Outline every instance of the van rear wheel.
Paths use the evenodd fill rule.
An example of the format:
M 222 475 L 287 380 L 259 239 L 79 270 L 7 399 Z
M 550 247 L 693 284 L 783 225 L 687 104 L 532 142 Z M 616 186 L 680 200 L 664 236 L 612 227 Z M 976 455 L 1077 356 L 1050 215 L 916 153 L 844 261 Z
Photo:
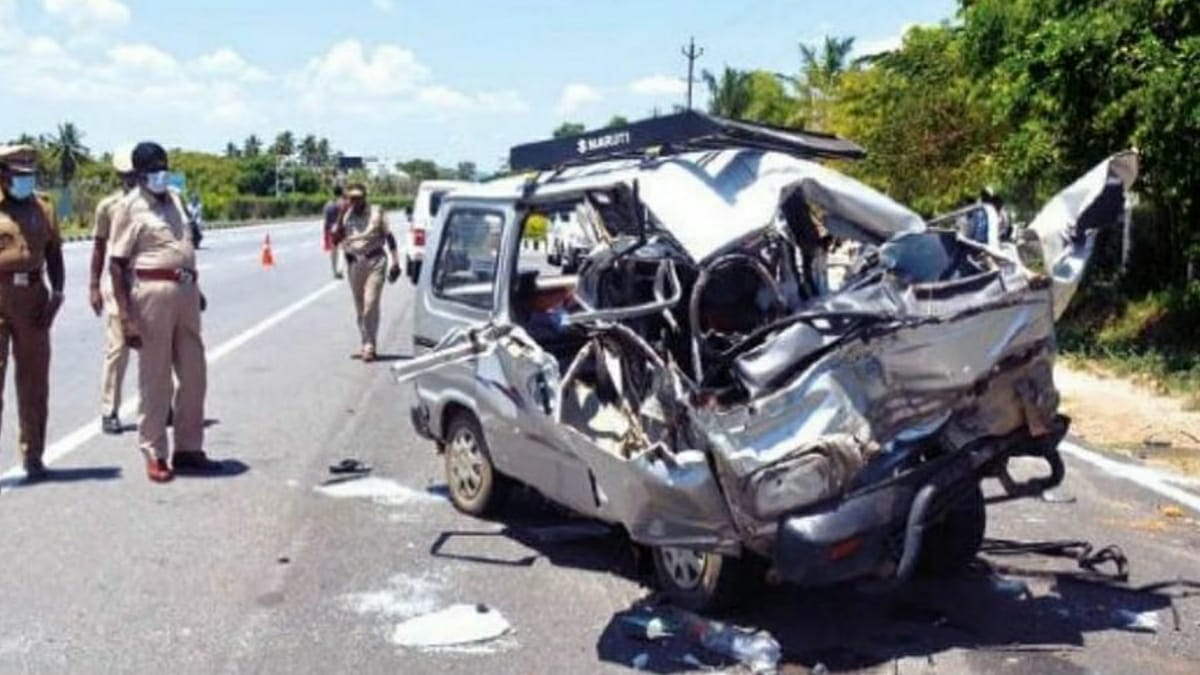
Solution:
M 462 512 L 475 516 L 482 516 L 496 511 L 502 504 L 507 495 L 509 481 L 496 471 L 483 433 L 475 417 L 468 412 L 460 411 L 453 416 L 447 426 L 443 456 L 448 490 L 452 503 Z
M 734 604 L 755 578 L 753 566 L 748 559 L 730 557 L 715 553 L 677 547 L 657 546 L 651 549 L 658 586 L 676 605 L 694 612 L 703 612 L 727 608 Z

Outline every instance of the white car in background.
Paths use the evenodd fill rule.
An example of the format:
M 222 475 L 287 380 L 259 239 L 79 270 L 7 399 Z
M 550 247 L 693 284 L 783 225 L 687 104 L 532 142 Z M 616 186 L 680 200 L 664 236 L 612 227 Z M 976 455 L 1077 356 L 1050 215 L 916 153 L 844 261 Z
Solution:
M 576 272 L 580 263 L 589 253 L 592 243 L 587 236 L 581 224 L 577 221 L 574 211 L 565 211 L 554 215 L 547 234 L 547 261 L 550 265 L 561 266 L 564 273 Z
M 419 276 L 422 262 L 424 258 L 426 237 L 427 233 L 435 221 L 443 199 L 449 193 L 457 188 L 473 184 L 467 181 L 443 180 L 427 180 L 421 182 L 418 187 L 409 221 L 409 227 L 405 244 L 405 273 L 414 284 Z

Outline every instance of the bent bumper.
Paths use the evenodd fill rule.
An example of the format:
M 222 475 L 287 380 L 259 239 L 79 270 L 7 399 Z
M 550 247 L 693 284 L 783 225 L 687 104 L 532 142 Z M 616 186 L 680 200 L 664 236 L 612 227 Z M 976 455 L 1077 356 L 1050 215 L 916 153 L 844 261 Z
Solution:
M 927 526 L 935 523 L 983 478 L 998 477 L 1007 494 L 1001 500 L 1031 496 L 1058 485 L 1064 477 L 1064 467 L 1057 448 L 1069 425 L 1069 419 L 1059 416 L 1048 434 L 1035 438 L 1024 430 L 999 438 L 986 439 L 885 482 L 869 486 L 820 509 L 784 518 L 779 524 L 773 555 L 775 572 L 784 580 L 801 586 L 825 586 L 852 580 L 869 578 L 891 584 L 903 582 L 912 575 Z M 1023 482 L 1015 482 L 1008 470 L 1008 461 L 1022 456 L 1041 458 L 1050 466 L 1048 475 Z

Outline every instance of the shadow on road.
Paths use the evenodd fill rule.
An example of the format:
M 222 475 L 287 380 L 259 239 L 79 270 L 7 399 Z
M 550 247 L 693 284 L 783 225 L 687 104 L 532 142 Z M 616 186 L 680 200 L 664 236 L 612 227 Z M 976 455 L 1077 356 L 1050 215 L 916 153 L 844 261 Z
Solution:
M 175 469 L 175 475 L 180 478 L 216 479 L 229 478 L 239 476 L 249 471 L 250 466 L 237 459 L 222 459 L 217 461 L 221 465 L 219 470 L 195 470 L 182 467 Z
M 0 480 L 0 489 L 7 490 L 33 487 L 40 485 L 54 483 L 71 483 L 89 481 L 103 481 L 114 480 L 121 477 L 121 468 L 113 466 L 105 467 L 49 468 L 45 474 L 34 480 L 28 480 L 23 476 L 19 476 Z
M 1007 658 L 1019 655 L 1026 672 L 1082 672 L 1081 668 L 1062 654 L 1084 648 L 1086 634 L 1107 631 L 1151 632 L 1171 630 L 1180 619 L 1172 600 L 1200 593 L 1197 582 L 1180 581 L 1134 587 L 1092 570 L 1065 569 L 1062 562 L 1037 553 L 1045 548 L 1018 542 L 1001 542 L 1018 546 L 1021 566 L 995 567 L 981 559 L 961 577 L 946 579 L 918 579 L 887 595 L 867 595 L 848 588 L 809 590 L 786 586 L 766 588 L 761 597 L 723 618 L 737 624 L 767 630 L 781 643 L 784 663 L 814 668 L 819 664 L 833 672 L 877 667 L 904 658 L 916 658 L 934 664 L 938 655 L 952 649 L 971 650 L 964 656 L 978 672 L 1002 668 Z M 697 657 L 707 664 L 723 665 L 697 646 L 677 638 L 651 643 L 624 635 L 614 616 L 596 644 L 600 660 L 627 665 L 640 654 L 648 655 L 647 671 L 669 673 L 695 670 L 685 659 Z

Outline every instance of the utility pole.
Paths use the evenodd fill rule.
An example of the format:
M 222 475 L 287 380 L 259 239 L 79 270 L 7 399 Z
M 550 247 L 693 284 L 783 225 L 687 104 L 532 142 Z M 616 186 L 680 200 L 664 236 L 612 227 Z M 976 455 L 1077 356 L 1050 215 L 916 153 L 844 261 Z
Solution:
M 696 59 L 703 55 L 704 51 L 701 47 L 698 51 L 695 45 L 694 37 L 690 37 L 688 46 L 681 49 L 682 53 L 688 60 L 687 97 L 687 110 L 692 110 L 693 104 L 693 96 L 694 66 Z

